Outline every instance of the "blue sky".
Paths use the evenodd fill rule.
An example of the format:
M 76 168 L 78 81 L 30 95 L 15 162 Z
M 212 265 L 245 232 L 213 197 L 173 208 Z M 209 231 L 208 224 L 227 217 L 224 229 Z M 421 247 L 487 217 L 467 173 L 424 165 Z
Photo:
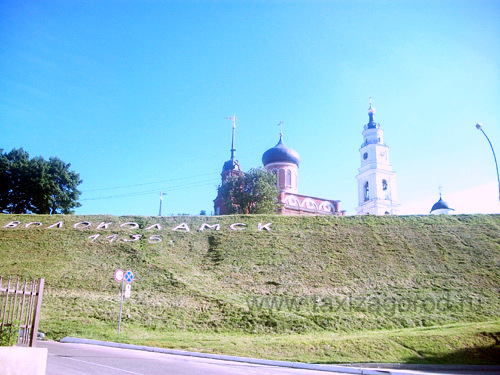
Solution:
M 33 156 L 56 156 L 69 163 L 83 178 L 80 214 L 158 215 L 159 191 L 165 192 L 163 214 L 197 214 L 202 210 L 211 213 L 223 163 L 230 157 L 232 123 L 223 117 L 237 115 L 236 154 L 244 170 L 261 165 L 262 154 L 278 142 L 278 121 L 284 121 L 284 142 L 300 153 L 299 193 L 341 201 L 341 208 L 354 215 L 357 202 L 356 176 L 360 164 L 359 149 L 371 96 L 390 151 L 390 161 L 397 173 L 397 188 L 402 213 L 425 214 L 439 197 L 438 186 L 443 186 L 443 196 L 458 213 L 500 213 L 495 166 L 490 147 L 475 125 L 479 121 L 500 154 L 500 2 L 494 1 L 170 1 L 0 1 L 0 149 L 24 148 Z

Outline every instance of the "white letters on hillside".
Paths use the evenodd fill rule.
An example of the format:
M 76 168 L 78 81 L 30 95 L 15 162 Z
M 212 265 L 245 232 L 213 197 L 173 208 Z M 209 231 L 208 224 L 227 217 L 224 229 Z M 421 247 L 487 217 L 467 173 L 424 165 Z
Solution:
M 107 222 L 109 223 L 103 222 L 101 222 L 96 228 L 96 229 L 100 229 L 105 228 L 103 229 L 108 229 L 109 225 L 113 224 L 111 223 L 113 222 Z
M 190 230 L 189 226 L 186 223 L 182 223 L 180 224 L 174 228 L 172 230 L 176 231 L 182 229 L 183 229 L 187 232 L 191 231 Z
M 5 228 L 12 228 L 17 226 L 22 223 L 19 221 L 12 221 L 10 222 L 3 227 Z
M 209 228 L 210 229 L 215 228 L 216 231 L 218 231 L 220 230 L 220 226 L 219 224 L 211 225 L 204 223 L 200 226 L 199 231 L 203 231 L 205 228 Z
M 258 225 L 258 230 L 261 231 L 264 229 L 267 231 L 271 231 L 270 230 L 269 226 L 273 224 L 271 223 L 269 223 L 262 225 L 263 224 L 259 222 Z
M 32 225 L 38 226 L 42 226 L 43 224 L 40 222 L 30 222 L 26 224 L 25 227 L 27 228 L 31 226 Z
M 77 229 L 81 229 L 79 228 L 82 224 L 83 226 L 83 228 L 87 228 L 91 226 L 91 223 L 89 222 L 80 222 L 75 224 L 74 223 L 73 228 Z
M 233 230 L 244 230 L 246 226 L 246 224 L 242 223 L 235 223 L 231 225 L 230 224 L 230 229 Z
M 95 230 L 103 233 L 99 233 L 88 236 L 89 242 L 104 241 L 111 243 L 120 241 L 127 242 L 133 242 L 141 240 L 146 240 L 151 244 L 159 243 L 163 241 L 161 235 L 148 235 L 138 234 L 137 230 L 152 231 L 150 230 L 163 231 L 162 224 L 156 223 L 141 229 L 140 224 L 133 222 L 127 222 L 122 224 L 110 222 L 100 222 L 94 225 L 88 221 L 76 222 L 72 227 L 76 230 L 83 231 Z M 21 221 L 11 221 L 2 226 L 3 228 L 10 229 L 14 228 L 28 230 L 32 228 L 55 229 L 62 229 L 65 222 L 61 221 L 46 226 L 41 222 L 28 222 L 23 226 Z M 212 224 L 202 223 L 198 230 L 199 232 L 210 231 L 220 231 L 222 226 L 218 223 Z M 234 223 L 229 225 L 229 230 L 234 231 L 240 231 L 247 230 L 248 225 L 244 223 Z M 184 222 L 170 229 L 172 231 L 190 232 L 191 230 L 188 224 Z M 264 224 L 259 222 L 257 226 L 257 231 L 271 231 L 271 227 L 272 223 L 266 223 Z M 135 230 L 132 234 L 126 234 L 106 233 L 106 231 L 113 231 L 119 229 L 128 231 Z
M 48 229 L 55 228 L 61 228 L 63 224 L 63 223 L 64 222 L 60 221 L 47 227 Z
M 126 222 L 128 223 L 124 223 L 120 225 L 121 228 L 125 228 L 127 226 L 129 227 L 125 229 L 135 229 L 139 228 L 139 225 L 137 223 L 131 222 Z

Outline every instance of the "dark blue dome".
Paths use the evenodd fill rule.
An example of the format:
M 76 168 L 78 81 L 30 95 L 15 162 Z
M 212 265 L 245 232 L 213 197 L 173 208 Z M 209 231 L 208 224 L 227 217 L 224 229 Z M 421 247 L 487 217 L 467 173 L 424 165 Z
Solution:
M 293 163 L 299 166 L 300 161 L 300 157 L 298 153 L 294 150 L 285 145 L 283 141 L 282 136 L 280 136 L 280 140 L 276 146 L 268 150 L 263 154 L 262 158 L 262 162 L 264 166 L 272 163 L 281 162 Z
M 455 211 L 454 210 L 450 208 L 446 202 L 442 200 L 442 197 L 440 197 L 440 199 L 432 206 L 431 211 L 432 212 L 436 210 L 443 209 L 451 210 Z

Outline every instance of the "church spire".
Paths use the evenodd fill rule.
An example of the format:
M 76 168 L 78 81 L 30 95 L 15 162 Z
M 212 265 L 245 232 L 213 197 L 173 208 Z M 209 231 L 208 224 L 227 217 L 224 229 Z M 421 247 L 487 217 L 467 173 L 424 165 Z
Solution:
M 239 163 L 236 159 L 235 154 L 236 149 L 235 148 L 235 132 L 236 116 L 234 115 L 230 117 L 225 117 L 225 119 L 232 120 L 233 125 L 232 128 L 232 137 L 231 156 L 230 160 L 224 163 L 223 169 L 223 173 L 227 172 L 228 171 L 241 171 L 241 167 Z
M 232 141 L 231 156 L 231 160 L 234 160 L 235 158 L 235 150 L 236 152 L 235 145 L 235 128 L 236 118 L 234 114 L 232 117 L 225 117 L 225 119 L 232 120 L 233 125 L 232 128 Z

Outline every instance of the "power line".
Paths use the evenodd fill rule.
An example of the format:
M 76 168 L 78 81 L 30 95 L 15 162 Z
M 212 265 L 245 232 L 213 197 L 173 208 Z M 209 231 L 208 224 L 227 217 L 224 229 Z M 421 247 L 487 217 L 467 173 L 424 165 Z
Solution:
M 195 183 L 187 184 L 180 185 L 163 188 L 160 190 L 168 192 L 185 189 L 189 189 L 199 187 L 212 185 L 219 181 L 211 178 L 210 180 L 200 181 Z M 85 201 L 106 199 L 121 198 L 145 195 L 153 193 L 158 193 L 158 188 L 153 190 L 142 191 L 113 195 L 100 197 L 88 198 L 83 198 L 80 200 Z
M 139 184 L 121 186 L 102 188 L 96 189 L 86 190 L 86 192 L 91 192 L 109 190 L 125 188 L 143 186 L 147 185 L 151 185 L 160 183 L 177 181 L 182 180 L 205 176 L 219 174 L 216 172 L 212 172 L 214 173 L 209 173 L 192 176 L 178 178 L 159 181 L 143 183 Z

